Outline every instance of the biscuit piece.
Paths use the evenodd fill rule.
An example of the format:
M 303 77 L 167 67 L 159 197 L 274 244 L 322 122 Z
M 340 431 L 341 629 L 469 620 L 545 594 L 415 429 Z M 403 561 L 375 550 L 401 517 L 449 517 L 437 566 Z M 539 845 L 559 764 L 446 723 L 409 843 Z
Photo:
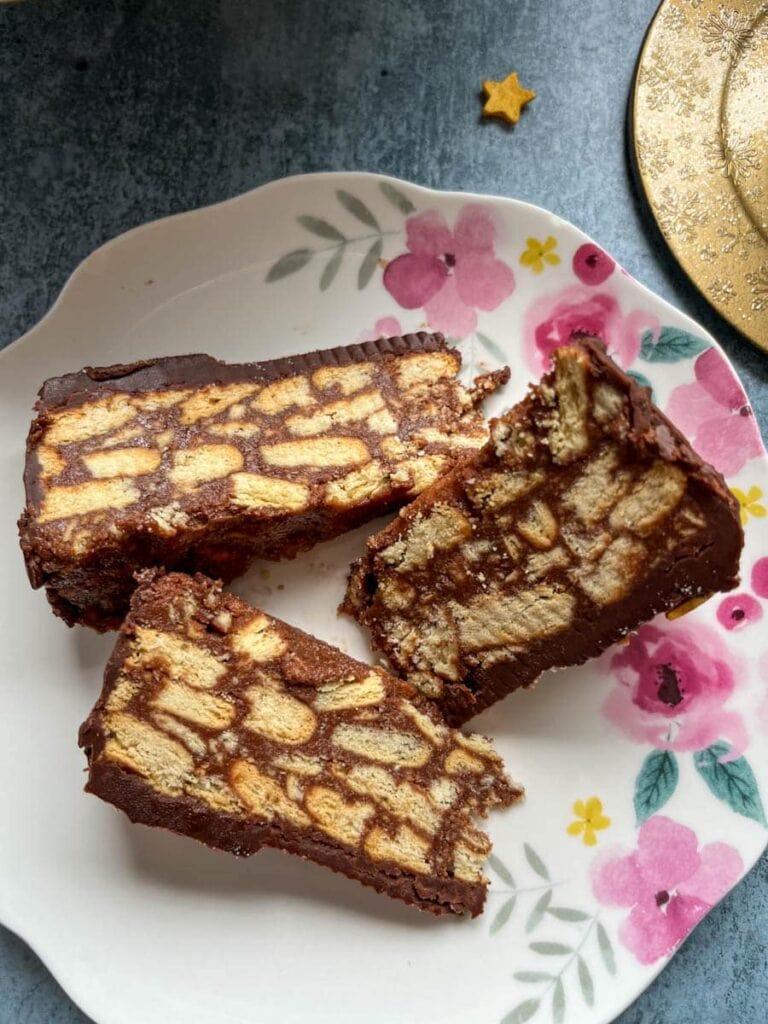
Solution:
M 169 829 L 242 856 L 269 845 L 312 859 L 380 891 L 435 914 L 481 913 L 488 885 L 481 869 L 491 849 L 489 838 L 474 825 L 472 817 L 513 803 L 523 792 L 506 777 L 501 760 L 485 738 L 449 730 L 436 709 L 407 684 L 358 661 L 227 594 L 211 579 L 146 570 L 107 668 L 102 696 L 79 734 L 90 764 L 87 790 L 116 805 L 134 821 Z
M 117 628 L 127 608 L 135 571 L 150 566 L 202 571 L 228 580 L 243 572 L 253 557 L 278 559 L 292 556 L 409 500 L 447 469 L 486 443 L 487 427 L 476 406 L 509 375 L 504 370 L 486 376 L 469 392 L 456 380 L 462 357 L 439 336 L 422 333 L 254 364 L 229 365 L 199 354 L 82 371 L 44 383 L 28 440 L 25 476 L 27 504 L 20 521 L 21 542 L 32 586 L 44 586 L 54 610 L 70 624 L 81 623 L 100 629 Z
M 599 340 L 577 335 L 571 344 L 554 352 L 554 368 L 520 404 L 491 424 L 491 439 L 479 454 L 455 468 L 401 512 L 396 521 L 369 540 L 366 555 L 353 566 L 344 607 L 370 628 L 374 646 L 386 653 L 394 670 L 436 700 L 451 724 L 461 724 L 514 689 L 531 685 L 546 669 L 579 664 L 596 655 L 653 616 L 701 596 L 736 587 L 743 536 L 737 504 L 720 474 L 700 459 L 678 431 L 651 402 L 649 393 L 617 368 Z

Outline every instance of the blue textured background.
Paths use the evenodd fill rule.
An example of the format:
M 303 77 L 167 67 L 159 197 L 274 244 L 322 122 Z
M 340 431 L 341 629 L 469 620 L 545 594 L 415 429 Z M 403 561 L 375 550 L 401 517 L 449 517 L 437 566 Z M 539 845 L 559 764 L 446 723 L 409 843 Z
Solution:
M 740 371 L 766 435 L 768 360 L 720 320 L 683 278 L 635 198 L 627 165 L 624 120 L 633 67 L 656 0 L 495 0 L 123 0 L 29 0 L 0 10 L 0 346 L 32 327 L 52 303 L 72 268 L 100 243 L 146 220 L 221 200 L 283 175 L 319 170 L 358 169 L 386 172 L 429 186 L 514 196 L 550 208 L 591 234 L 640 280 L 699 320 L 720 339 Z M 768 1019 L 768 858 L 764 860 L 701 925 L 655 984 L 619 1020 L 623 1024 L 760 1024 Z M 0 1024 L 82 1024 L 86 1022 L 34 955 L 10 933 L 0 929 Z M 501 77 L 513 68 L 538 94 L 515 131 L 480 119 L 479 86 L 485 77 Z

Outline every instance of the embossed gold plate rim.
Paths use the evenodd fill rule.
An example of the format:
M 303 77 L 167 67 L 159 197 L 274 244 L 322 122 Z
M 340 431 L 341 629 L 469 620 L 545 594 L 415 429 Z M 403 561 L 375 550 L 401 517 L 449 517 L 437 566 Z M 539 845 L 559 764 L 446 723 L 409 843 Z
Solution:
M 741 0 L 663 0 L 646 34 L 637 65 L 630 103 L 631 157 L 647 201 L 661 234 L 692 283 L 722 316 L 757 346 L 768 352 L 768 237 L 752 219 L 741 198 L 745 192 L 765 201 L 764 180 L 768 179 L 768 149 L 756 147 L 753 137 L 734 141 L 724 120 L 733 69 L 747 47 L 768 43 L 765 27 L 768 4 Z M 758 30 L 765 38 L 755 39 L 754 27 L 762 22 Z M 768 93 L 763 103 L 768 115 Z

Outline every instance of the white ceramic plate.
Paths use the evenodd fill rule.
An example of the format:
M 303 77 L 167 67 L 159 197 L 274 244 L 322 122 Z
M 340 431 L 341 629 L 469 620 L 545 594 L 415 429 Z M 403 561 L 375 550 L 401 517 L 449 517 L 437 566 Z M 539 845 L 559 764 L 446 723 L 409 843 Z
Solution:
M 0 357 L 2 482 L 2 714 L 0 718 L 0 919 L 32 945 L 78 1004 L 100 1024 L 291 1024 L 304 1021 L 467 1024 L 534 1021 L 607 1022 L 646 987 L 691 927 L 748 870 L 767 844 L 762 797 L 768 792 L 768 707 L 765 700 L 768 586 L 765 506 L 766 460 L 742 391 L 715 343 L 696 324 L 636 283 L 573 227 L 544 211 L 515 201 L 435 192 L 363 173 L 303 177 L 278 182 L 226 203 L 142 227 L 101 248 L 78 268 L 49 316 Z M 579 326 L 603 335 L 620 363 L 651 382 L 656 396 L 743 495 L 747 541 L 739 596 L 714 599 L 687 617 L 660 623 L 586 667 L 547 678 L 533 692 L 517 694 L 472 724 L 494 736 L 512 772 L 528 786 L 526 805 L 490 819 L 496 856 L 486 913 L 477 920 L 435 920 L 313 866 L 268 850 L 244 862 L 170 835 L 129 825 L 122 815 L 82 792 L 84 760 L 76 745 L 77 728 L 95 700 L 112 637 L 64 627 L 27 583 L 16 541 L 24 441 L 35 391 L 44 377 L 86 366 L 196 350 L 232 360 L 255 360 L 428 325 L 459 339 L 470 371 L 509 361 L 513 380 L 491 411 L 516 400 L 543 366 L 543 352 Z M 347 565 L 364 545 L 362 529 L 284 565 L 257 565 L 234 589 L 274 613 L 365 659 L 370 654 L 357 626 L 334 616 Z

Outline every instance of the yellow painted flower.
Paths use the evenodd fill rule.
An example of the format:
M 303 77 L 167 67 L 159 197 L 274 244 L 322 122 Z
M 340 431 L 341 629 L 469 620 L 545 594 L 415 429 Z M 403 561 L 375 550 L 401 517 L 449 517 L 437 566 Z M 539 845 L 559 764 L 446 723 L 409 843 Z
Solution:
M 592 846 L 597 844 L 596 832 L 608 828 L 612 820 L 603 813 L 602 801 L 598 797 L 592 796 L 585 801 L 575 800 L 572 809 L 577 819 L 567 826 L 567 834 L 574 836 L 581 836 L 585 845 Z
M 556 265 L 560 263 L 560 256 L 554 252 L 558 241 L 550 235 L 542 242 L 532 237 L 527 239 L 527 247 L 520 257 L 520 263 L 538 274 L 544 270 L 545 264 Z
M 762 518 L 768 515 L 766 508 L 759 500 L 763 497 L 763 492 L 759 487 L 752 485 L 746 493 L 735 487 L 731 488 L 732 492 L 739 502 L 741 519 L 742 525 L 746 525 L 749 517 L 751 515 L 757 518 Z

